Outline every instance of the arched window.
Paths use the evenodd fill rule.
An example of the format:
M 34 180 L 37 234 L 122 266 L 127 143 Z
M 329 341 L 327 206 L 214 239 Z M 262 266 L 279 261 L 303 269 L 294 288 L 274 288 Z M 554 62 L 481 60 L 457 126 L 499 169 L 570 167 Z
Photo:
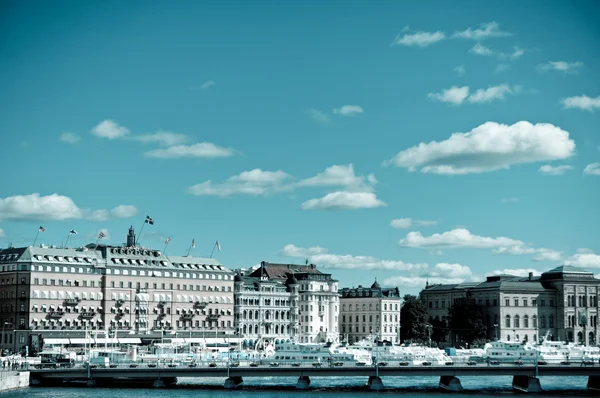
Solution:
M 514 328 L 519 328 L 520 326 L 520 320 L 519 315 L 515 315 L 514 320 Z
M 551 328 L 555 327 L 554 322 L 554 317 L 555 316 L 551 315 L 549 317 L 549 327 Z
M 543 316 L 540 316 L 540 327 L 542 328 L 546 328 L 546 320 L 545 315 L 541 315 Z
M 537 317 L 535 314 L 532 319 L 533 323 L 533 327 L 536 328 L 538 327 L 537 318 Z
M 506 328 L 510 328 L 511 326 L 511 319 L 510 315 L 506 315 L 505 320 L 505 326 Z
M 529 320 L 528 315 L 525 315 L 523 318 L 523 327 L 525 328 L 529 328 Z
M 363 306 L 362 310 L 365 311 L 366 311 L 366 304 L 363 304 L 362 308 Z

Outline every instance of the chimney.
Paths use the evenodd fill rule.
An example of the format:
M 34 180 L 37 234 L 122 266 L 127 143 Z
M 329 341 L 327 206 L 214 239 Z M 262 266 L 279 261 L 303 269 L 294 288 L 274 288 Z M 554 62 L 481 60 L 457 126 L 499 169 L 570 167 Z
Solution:
M 530 282 L 531 280 L 532 282 L 533 276 L 533 272 L 529 272 L 528 278 Z

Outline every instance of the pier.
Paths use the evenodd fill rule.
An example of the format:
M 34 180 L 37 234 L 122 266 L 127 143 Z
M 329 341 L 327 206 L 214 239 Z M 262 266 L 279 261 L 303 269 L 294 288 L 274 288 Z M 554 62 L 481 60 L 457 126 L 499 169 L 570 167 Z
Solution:
M 202 364 L 195 367 L 185 366 L 161 365 L 157 367 L 151 367 L 146 364 L 123 364 L 110 368 L 89 368 L 85 366 L 78 366 L 71 368 L 43 369 L 31 369 L 31 386 L 54 385 L 68 383 L 86 384 L 90 386 L 109 385 L 116 380 L 133 384 L 143 382 L 158 388 L 175 384 L 178 377 L 215 378 L 224 378 L 224 388 L 230 389 L 242 386 L 244 378 L 259 377 L 297 377 L 296 389 L 309 389 L 311 378 L 318 377 L 362 377 L 371 390 L 381 390 L 385 388 L 381 377 L 401 377 L 436 376 L 440 378 L 439 387 L 449 391 L 462 391 L 460 377 L 513 376 L 512 388 L 524 392 L 538 392 L 542 390 L 538 376 L 588 376 L 587 388 L 591 390 L 600 391 L 600 364 L 573 363 L 568 365 L 552 365 L 536 366 L 532 364 L 515 365 L 511 364 L 490 365 L 482 363 L 475 365 L 428 366 L 364 366 L 316 367 L 306 363 L 299 366 L 293 366 L 286 364 L 274 367 L 270 365 L 229 367 L 223 364 L 211 367 L 206 364 Z

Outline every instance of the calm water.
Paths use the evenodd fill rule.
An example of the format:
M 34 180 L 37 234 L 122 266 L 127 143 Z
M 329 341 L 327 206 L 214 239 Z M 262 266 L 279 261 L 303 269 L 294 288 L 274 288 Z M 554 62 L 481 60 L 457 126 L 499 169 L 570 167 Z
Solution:
M 323 397 L 332 398 L 337 396 L 352 397 L 371 395 L 393 396 L 401 392 L 403 396 L 444 397 L 472 397 L 513 396 L 522 395 L 511 390 L 512 377 L 490 377 L 460 378 L 465 391 L 458 393 L 450 393 L 437 388 L 439 377 L 419 377 L 415 378 L 399 377 L 382 378 L 387 391 L 377 392 L 369 391 L 364 386 L 368 377 L 344 378 L 321 377 L 311 379 L 311 389 L 307 391 L 295 391 L 296 378 L 266 378 L 246 378 L 242 387 L 236 390 L 225 390 L 223 386 L 224 378 L 180 378 L 177 386 L 168 389 L 122 388 L 109 389 L 105 388 L 58 387 L 46 388 L 30 388 L 1 393 L 0 398 L 107 398 L 127 398 L 136 397 L 157 398 L 164 397 L 168 392 L 169 398 L 195 398 L 199 396 L 210 398 L 229 396 L 238 398 L 253 397 L 269 398 L 280 397 L 299 397 L 308 393 L 313 397 Z M 595 395 L 586 389 L 587 377 L 540 377 L 541 383 L 544 390 L 543 397 L 587 396 Z

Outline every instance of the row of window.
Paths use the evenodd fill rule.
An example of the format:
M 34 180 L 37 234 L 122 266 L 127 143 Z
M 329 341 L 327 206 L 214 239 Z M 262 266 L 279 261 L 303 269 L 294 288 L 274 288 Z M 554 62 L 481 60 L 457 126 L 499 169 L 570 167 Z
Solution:
M 390 322 L 395 321 L 393 322 L 398 322 L 398 314 L 393 314 L 395 315 L 390 314 L 389 316 L 389 320 Z M 353 315 L 348 315 L 348 319 L 344 313 L 342 316 L 342 322 L 346 322 L 347 318 L 348 322 L 352 322 Z M 362 314 L 362 323 L 367 322 L 367 318 L 366 314 Z M 388 321 L 388 315 L 384 313 L 383 317 L 383 321 L 386 322 Z M 360 320 L 360 315 L 355 315 L 355 322 L 359 322 Z M 373 322 L 373 315 L 371 314 L 368 316 L 369 322 Z M 380 317 L 379 314 L 376 314 L 376 322 L 379 322 Z
M 578 306 L 581 307 L 587 307 L 589 303 L 590 308 L 591 307 L 597 307 L 598 305 L 598 297 L 596 296 L 589 296 L 589 300 L 588 302 L 588 297 L 584 295 L 579 295 L 578 297 L 577 295 L 578 302 Z M 576 297 L 573 295 L 567 295 L 567 306 L 570 307 L 575 307 L 576 305 Z
M 367 311 L 367 307 L 366 303 L 363 303 L 361 308 L 361 305 L 357 303 L 356 305 L 351 304 L 345 305 L 347 304 L 342 304 L 342 311 L 346 311 L 346 309 L 349 311 L 360 311 L 362 307 L 362 311 Z M 384 311 L 391 311 L 399 311 L 399 303 L 391 304 L 384 303 L 383 306 Z M 373 310 L 373 303 L 369 303 L 368 308 L 369 312 Z M 377 303 L 374 310 L 379 311 L 380 307 L 380 303 Z
M 515 315 L 512 319 L 510 315 L 505 315 L 505 328 L 529 328 L 529 315 L 524 315 L 522 319 L 523 321 L 523 326 L 521 326 L 521 318 L 519 315 Z M 555 328 L 555 319 L 553 315 L 548 316 L 548 328 Z M 539 328 L 546 328 L 546 315 L 541 315 L 539 319 L 540 323 Z M 538 318 L 535 314 L 532 318 L 532 326 L 530 327 L 537 328 L 538 326 Z
M 391 334 L 393 332 L 398 333 L 398 326 L 392 326 L 384 325 L 383 328 L 383 333 L 388 333 L 388 329 Z M 366 325 L 362 325 L 362 333 L 379 333 L 379 328 L 373 329 L 371 326 L 367 331 L 367 327 Z M 346 330 L 347 330 L 348 333 L 352 333 L 352 325 L 348 325 L 348 328 L 346 329 L 346 325 L 342 325 L 341 328 L 341 333 L 346 333 Z M 360 329 L 359 325 L 355 325 L 354 328 L 354 333 L 360 333 Z

